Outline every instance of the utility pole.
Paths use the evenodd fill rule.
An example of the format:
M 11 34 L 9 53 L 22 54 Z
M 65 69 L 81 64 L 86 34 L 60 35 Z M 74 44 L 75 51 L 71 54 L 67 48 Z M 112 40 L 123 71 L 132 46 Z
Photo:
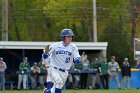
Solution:
M 136 36 L 136 23 L 137 25 L 136 20 L 137 16 L 136 13 L 137 15 L 136 11 L 137 13 L 136 8 L 136 4 L 135 6 L 132 2 L 132 9 L 133 7 L 132 12 L 132 34 L 131 38 L 132 46 L 134 54 L 133 57 L 134 55 L 134 62 L 135 60 L 136 55 L 135 57 L 136 52 L 134 51 L 136 51 L 135 46 L 136 48 L 135 44 L 136 44 L 135 40 Z
M 2 41 L 8 41 L 8 0 L 2 0 Z
M 96 8 L 96 0 L 93 0 L 93 41 L 96 42 L 97 42 L 97 21 Z
M 131 36 L 132 42 L 132 46 L 133 48 L 134 40 L 134 39 L 136 35 L 136 16 L 137 18 L 136 14 L 137 10 L 136 12 L 136 5 L 133 5 L 132 9 L 133 7 L 132 14 L 132 38 Z

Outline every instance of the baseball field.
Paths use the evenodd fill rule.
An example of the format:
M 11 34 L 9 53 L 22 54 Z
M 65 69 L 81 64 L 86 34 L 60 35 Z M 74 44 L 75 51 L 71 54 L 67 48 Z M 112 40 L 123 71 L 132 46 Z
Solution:
M 61 93 L 140 93 L 140 90 L 138 89 L 130 89 L 128 90 L 63 90 L 63 92 Z M 42 90 L 32 90 L 26 91 L 20 90 L 22 91 L 11 90 L 7 90 L 4 92 L 0 92 L 3 93 L 43 93 Z

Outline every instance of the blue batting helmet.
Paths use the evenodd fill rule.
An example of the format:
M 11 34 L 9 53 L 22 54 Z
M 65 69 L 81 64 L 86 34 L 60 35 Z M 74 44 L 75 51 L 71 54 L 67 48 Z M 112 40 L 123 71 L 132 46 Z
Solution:
M 73 31 L 70 29 L 63 29 L 60 36 L 61 36 L 61 39 L 64 40 L 64 37 L 67 36 L 74 36 Z

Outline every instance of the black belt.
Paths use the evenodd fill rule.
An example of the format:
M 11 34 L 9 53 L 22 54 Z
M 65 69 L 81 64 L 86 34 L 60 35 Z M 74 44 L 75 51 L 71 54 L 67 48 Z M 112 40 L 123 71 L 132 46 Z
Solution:
M 62 68 L 53 67 L 56 69 L 57 69 L 62 72 L 65 72 L 65 69 L 60 69 Z

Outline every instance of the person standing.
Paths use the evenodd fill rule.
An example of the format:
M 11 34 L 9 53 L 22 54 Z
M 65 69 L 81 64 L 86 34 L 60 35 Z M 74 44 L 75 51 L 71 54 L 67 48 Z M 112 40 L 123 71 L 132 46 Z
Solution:
M 23 89 L 26 90 L 28 89 L 28 83 L 27 85 L 28 81 L 27 83 L 28 73 L 29 69 L 30 71 L 30 66 L 28 62 L 28 58 L 26 56 L 25 58 L 24 56 L 23 61 L 24 62 L 20 63 L 19 67 L 19 71 L 18 75 L 19 73 L 18 78 L 18 90 L 22 89 L 21 88 L 21 84 L 23 80 Z
M 1 56 L 0 61 L 0 71 L 5 71 L 7 68 L 6 64 Z
M 7 68 L 6 63 L 4 62 L 2 57 L 0 57 L 0 90 L 2 86 L 3 91 L 5 88 L 5 83 L 4 85 L 5 81 L 5 71 Z
M 74 80 L 73 84 L 75 89 L 79 89 L 80 87 L 79 88 L 80 80 L 80 74 L 83 68 L 83 64 L 81 63 L 77 64 L 73 64 L 73 68 L 72 69 L 77 73 L 72 74 L 74 79 Z
M 75 63 L 79 63 L 81 60 L 78 49 L 73 43 L 70 42 L 72 42 L 72 38 L 74 35 L 72 30 L 70 29 L 63 29 L 61 32 L 60 36 L 62 40 L 63 41 L 57 42 L 55 43 L 50 46 L 50 48 L 45 48 L 45 53 L 42 54 L 43 59 L 48 59 L 50 56 L 50 74 L 54 82 L 53 86 L 50 90 L 44 89 L 43 93 L 62 93 L 62 89 L 67 79 L 68 75 L 68 71 L 72 65 L 73 61 L 73 58 Z
M 96 85 L 95 87 L 96 81 L 96 75 L 98 67 L 98 59 L 96 57 L 95 61 L 93 61 L 90 65 L 90 70 L 94 72 L 94 73 L 90 75 L 92 75 L 91 79 L 92 77 L 92 83 L 91 84 L 93 85 L 88 88 L 92 89 L 96 89 Z
M 121 68 L 121 74 L 122 74 L 122 89 L 125 89 L 125 86 L 126 86 L 127 89 L 130 89 L 131 67 L 130 64 L 129 65 L 128 58 L 125 58 Z M 124 85 L 126 85 L 124 86 Z
M 80 81 L 81 85 L 81 89 L 85 89 L 88 88 L 87 84 L 88 76 L 87 70 L 88 72 L 90 68 L 90 64 L 89 61 L 87 57 L 87 54 L 84 53 L 82 54 L 84 58 L 81 62 L 83 66 L 83 67 L 82 71 L 85 72 L 80 74 L 80 78 L 81 82 Z
M 118 77 L 118 72 L 119 66 L 118 62 L 116 62 L 115 58 L 117 57 L 113 56 L 112 55 L 111 60 L 109 63 L 110 77 L 109 81 L 111 84 L 111 80 L 114 78 L 115 78 L 117 85 L 118 89 L 121 89 L 120 84 Z
M 31 88 L 33 89 L 37 89 L 37 77 L 39 76 L 40 72 L 40 68 L 38 67 L 36 62 L 34 62 L 32 67 L 31 68 L 30 78 L 31 80 Z
M 101 81 L 103 89 L 108 89 L 109 87 L 109 83 L 108 85 L 109 81 L 109 74 L 110 74 L 108 66 L 109 66 L 107 60 L 106 62 L 106 57 L 103 56 L 99 65 L 98 69 Z
M 44 84 L 46 79 L 46 70 L 47 72 L 44 61 L 43 60 L 42 58 L 41 60 L 38 64 L 38 66 L 40 69 L 39 79 L 40 89 L 43 89 L 44 88 Z

